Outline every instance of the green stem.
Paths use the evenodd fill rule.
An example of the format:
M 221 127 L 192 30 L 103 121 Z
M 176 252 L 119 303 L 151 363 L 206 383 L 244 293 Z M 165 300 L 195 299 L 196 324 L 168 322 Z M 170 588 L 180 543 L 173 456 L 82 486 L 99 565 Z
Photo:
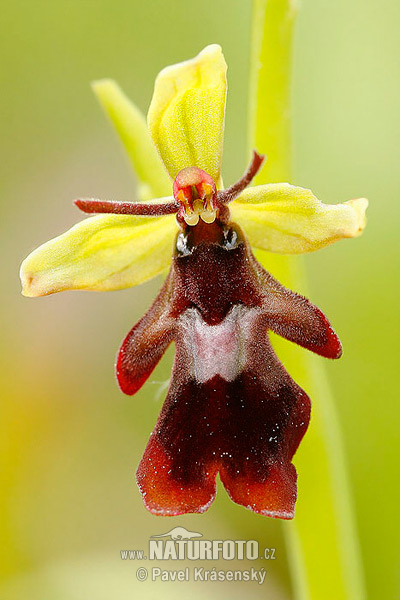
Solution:
M 303 600 L 360 600 L 365 597 L 359 549 L 353 514 L 340 428 L 335 408 L 324 373 L 322 360 L 274 336 L 274 345 L 281 359 L 293 377 L 311 396 L 313 404 L 311 425 L 294 459 L 299 474 L 297 507 L 294 521 L 283 523 L 293 581 L 294 597 Z M 290 180 L 290 78 L 292 34 L 297 4 L 292 0 L 253 0 L 252 48 L 250 82 L 250 120 L 249 137 L 250 147 L 267 154 L 267 162 L 257 179 L 257 184 Z M 284 284 L 303 293 L 307 293 L 307 284 L 302 261 L 297 258 L 273 255 L 257 251 L 257 258 Z

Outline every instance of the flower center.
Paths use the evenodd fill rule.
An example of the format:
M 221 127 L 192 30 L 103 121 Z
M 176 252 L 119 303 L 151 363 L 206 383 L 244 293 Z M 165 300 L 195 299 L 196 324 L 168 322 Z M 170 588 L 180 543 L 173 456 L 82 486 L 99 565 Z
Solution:
M 217 191 L 216 186 L 211 176 L 198 167 L 191 167 L 183 169 L 177 174 L 173 184 L 173 190 L 174 200 L 170 202 L 153 203 L 120 202 L 89 199 L 79 199 L 74 202 L 85 213 L 100 213 L 151 216 L 160 216 L 172 214 L 176 214 L 178 222 L 182 227 L 184 222 L 190 226 L 198 225 L 200 218 L 204 223 L 212 224 L 217 218 L 220 223 L 228 224 L 229 220 L 229 210 L 227 206 L 230 202 L 239 196 L 250 183 L 260 168 L 264 160 L 264 156 L 254 151 L 252 161 L 242 177 L 234 184 L 228 188 Z
M 217 216 L 218 205 L 216 199 L 217 193 L 216 186 L 211 176 L 201 169 L 196 167 L 190 167 L 181 170 L 177 175 L 174 181 L 173 188 L 173 194 L 175 199 L 179 204 L 179 208 L 177 216 L 185 221 L 187 225 L 194 226 L 198 223 L 200 218 L 206 223 L 213 223 Z

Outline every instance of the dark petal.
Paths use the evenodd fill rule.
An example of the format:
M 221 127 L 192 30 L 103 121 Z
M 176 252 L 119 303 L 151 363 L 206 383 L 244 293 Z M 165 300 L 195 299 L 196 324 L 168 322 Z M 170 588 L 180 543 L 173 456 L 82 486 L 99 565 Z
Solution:
M 279 335 L 322 356 L 333 359 L 339 358 L 343 352 L 340 340 L 325 316 L 317 307 L 304 297 L 286 288 L 260 266 L 253 257 L 254 264 L 264 288 L 263 310 L 267 318 L 267 327 Z
M 216 468 L 213 472 L 196 469 L 196 475 L 182 481 L 176 474 L 175 463 L 175 457 L 167 452 L 160 437 L 153 432 L 151 436 L 137 471 L 137 483 L 142 494 L 144 503 L 147 509 L 154 514 L 164 516 L 174 516 L 186 513 L 200 513 L 205 512 L 214 500 L 216 492 Z
M 171 288 L 170 277 L 168 277 L 156 299 L 148 311 L 129 333 L 124 340 L 121 346 L 117 360 L 116 370 L 119 386 L 124 393 L 132 395 L 138 391 L 150 375 L 166 350 L 169 344 L 173 341 L 175 320 L 169 316 Z
M 242 193 L 247 186 L 249 185 L 260 169 L 264 161 L 265 156 L 258 153 L 257 151 L 253 150 L 252 161 L 241 178 L 234 184 L 228 188 L 218 192 L 217 197 L 219 203 L 224 204 L 229 203 Z
M 321 355 L 337 359 L 341 352 L 340 342 L 324 315 L 306 299 L 286 289 L 258 264 L 238 226 L 216 223 L 188 228 L 179 237 L 168 281 L 151 309 L 132 331 L 124 342 L 118 363 L 118 375 L 121 388 L 128 393 L 134 393 L 149 375 L 170 342 L 176 341 L 176 357 L 168 395 L 137 472 L 137 480 L 147 508 L 157 515 L 176 515 L 191 512 L 203 513 L 215 498 L 217 473 L 232 499 L 257 513 L 287 519 L 293 518 L 296 499 L 296 472 L 291 460 L 308 426 L 310 415 L 309 397 L 290 377 L 274 353 L 267 333 L 269 329 Z
M 220 474 L 221 480 L 231 499 L 238 504 L 242 505 L 256 513 L 273 518 L 279 518 L 288 520 L 294 518 L 295 505 L 297 497 L 297 475 L 296 470 L 292 463 L 288 463 L 287 465 L 281 466 L 277 464 L 273 464 L 268 467 L 268 479 L 262 482 L 258 481 L 246 472 L 240 475 L 233 475 L 224 469 Z
M 310 415 L 310 402 L 308 397 L 295 383 L 288 379 L 273 391 L 249 373 L 243 373 L 230 391 L 232 400 L 231 417 L 227 432 L 234 443 L 231 449 L 231 456 L 225 456 L 220 468 L 220 477 L 232 500 L 257 513 L 276 518 L 289 519 L 293 518 L 297 492 L 297 474 L 291 460 L 308 426 Z M 245 398 L 246 408 L 241 410 L 241 400 Z
M 174 515 L 190 512 L 204 512 L 213 501 L 216 491 L 217 460 L 210 460 L 209 438 L 216 434 L 216 426 L 211 426 L 214 393 L 210 395 L 213 389 L 208 385 L 201 385 L 192 380 L 178 383 L 179 376 L 172 378 L 170 389 L 159 418 L 145 451 L 137 472 L 137 480 L 147 508 L 155 514 Z
M 101 214 L 99 213 L 115 214 L 149 216 L 159 216 L 177 213 L 179 206 L 174 202 L 162 203 L 158 204 L 129 202 L 107 201 L 92 199 L 77 199 L 74 204 L 82 211 L 89 214 Z
M 194 228 L 186 235 L 185 248 L 192 249 L 190 255 L 176 256 L 173 263 L 174 287 L 177 293 L 176 302 L 179 306 L 179 314 L 191 305 L 198 309 L 206 323 L 213 325 L 221 323 L 234 305 L 245 305 L 249 307 L 261 305 L 263 288 L 256 276 L 253 269 L 249 267 L 249 257 L 248 250 L 239 228 L 235 225 L 220 233 L 221 238 L 218 243 L 196 243 L 197 228 L 206 228 L 212 233 L 214 224 Z M 182 298 L 185 298 L 186 305 L 182 305 Z M 219 231 L 216 224 L 215 229 Z
M 220 471 L 221 479 L 233 500 L 256 512 L 275 517 L 293 518 L 296 495 L 296 472 L 290 461 L 308 425 L 310 408 L 309 398 L 288 376 L 275 357 L 271 358 L 268 377 L 259 377 L 255 372 L 245 371 L 229 383 L 217 375 L 205 383 L 199 383 L 192 379 L 178 384 L 173 381 L 161 414 L 138 469 L 138 483 L 148 509 L 155 514 L 180 514 L 188 512 L 204 512 L 214 499 L 216 473 Z M 273 385 L 267 384 L 270 377 Z

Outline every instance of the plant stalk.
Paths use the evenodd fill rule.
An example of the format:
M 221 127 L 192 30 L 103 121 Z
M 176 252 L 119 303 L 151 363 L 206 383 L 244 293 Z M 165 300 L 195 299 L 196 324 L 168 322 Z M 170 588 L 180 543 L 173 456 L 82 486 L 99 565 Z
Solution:
M 293 597 L 299 600 L 360 600 L 365 598 L 363 576 L 340 425 L 331 393 L 324 373 L 323 358 L 317 357 L 273 335 L 274 346 L 281 360 L 296 381 L 302 386 L 312 399 L 312 415 L 310 425 L 294 460 L 298 474 L 298 497 L 295 518 L 283 524 L 292 577 Z M 253 0 L 249 109 L 249 146 L 267 155 L 266 164 L 257 177 L 256 184 L 290 181 L 290 101 L 291 55 L 294 24 L 298 5 L 294 0 Z M 307 294 L 307 284 L 303 261 L 296 257 L 279 256 L 258 250 L 257 259 L 285 285 L 303 294 Z

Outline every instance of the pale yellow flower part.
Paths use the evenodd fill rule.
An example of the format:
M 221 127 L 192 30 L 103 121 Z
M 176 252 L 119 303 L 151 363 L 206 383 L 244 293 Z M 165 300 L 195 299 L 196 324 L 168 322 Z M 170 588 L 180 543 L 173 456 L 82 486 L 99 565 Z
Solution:
M 153 140 L 172 179 L 184 168 L 194 166 L 201 168 L 211 176 L 219 188 L 221 184 L 221 168 L 225 114 L 226 91 L 227 87 L 226 74 L 227 66 L 220 46 L 215 44 L 206 47 L 198 56 L 185 62 L 165 68 L 161 71 L 156 80 L 154 92 L 148 115 L 148 124 Z
M 65 290 L 81 290 L 104 291 L 117 290 L 140 284 L 164 271 L 170 263 L 173 240 L 178 229 L 174 215 L 159 217 L 141 217 L 121 215 L 99 215 L 83 220 L 65 233 L 45 243 L 29 255 L 22 264 L 20 273 L 23 289 L 22 294 L 29 297 L 42 296 Z
M 366 224 L 365 212 L 369 202 L 364 198 L 355 199 L 337 205 L 325 204 L 318 200 L 310 190 L 285 183 L 276 183 L 247 188 L 238 199 L 230 204 L 232 219 L 242 226 L 252 246 L 272 252 L 284 254 L 297 254 L 315 251 L 344 238 L 351 238 L 360 235 Z
M 115 81 L 108 79 L 92 82 L 92 88 L 100 103 L 109 117 L 121 139 L 139 180 L 138 199 L 143 201 L 171 194 L 171 180 L 161 162 L 157 151 L 151 138 L 145 117 L 139 109 L 124 93 Z
M 94 91 L 119 133 L 140 181 L 141 200 L 160 196 L 154 203 L 171 202 L 173 197 L 163 197 L 172 192 L 172 180 L 181 169 L 191 166 L 200 167 L 214 179 L 218 187 L 222 185 L 221 170 L 226 92 L 226 65 L 220 46 L 211 44 L 193 59 L 164 69 L 157 78 L 148 117 L 148 130 L 143 115 L 112 80 L 101 80 L 93 84 Z M 62 235 L 44 244 L 28 256 L 20 268 L 24 296 L 38 296 L 71 289 L 99 290 L 116 290 L 137 285 L 164 271 L 170 265 L 174 237 L 178 229 L 174 215 L 151 217 L 124 215 L 102 215 L 86 219 Z M 254 247 L 277 253 L 290 254 L 314 251 L 341 239 L 359 235 L 364 227 L 367 201 L 363 198 L 336 205 L 324 205 L 308 190 L 284 183 L 258 186 L 247 189 L 229 205 L 233 220 L 240 224 Z M 157 148 L 168 172 L 159 159 Z

